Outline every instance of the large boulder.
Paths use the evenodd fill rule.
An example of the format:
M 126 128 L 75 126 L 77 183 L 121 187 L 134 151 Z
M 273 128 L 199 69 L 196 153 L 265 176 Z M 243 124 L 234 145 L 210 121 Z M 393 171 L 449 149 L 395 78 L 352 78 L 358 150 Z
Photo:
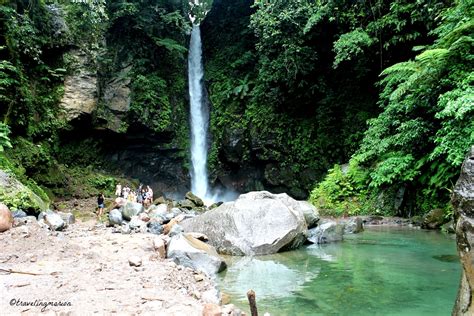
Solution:
M 49 202 L 47 196 L 41 197 L 38 195 L 29 187 L 21 183 L 14 174 L 0 169 L 0 200 L 6 205 L 12 207 L 12 205 L 32 213 L 38 213 L 47 209 Z
M 215 247 L 219 253 L 234 255 L 259 255 L 275 253 L 280 251 L 297 248 L 303 244 L 306 238 L 307 227 L 303 212 L 298 202 L 285 194 L 273 194 L 266 191 L 258 191 L 242 194 L 235 202 L 228 202 L 199 216 L 182 222 L 182 226 L 186 232 L 198 232 L 207 235 L 210 243 Z
M 123 220 L 122 214 L 119 209 L 114 209 L 109 212 L 109 222 L 111 226 L 117 225 L 121 225 Z
M 344 229 L 345 225 L 341 223 L 337 223 L 336 221 L 329 220 L 321 223 L 316 227 L 309 230 L 308 233 L 308 241 L 312 243 L 319 244 L 329 243 L 333 242 L 342 241 L 343 239 Z
M 122 214 L 123 218 L 127 220 L 131 220 L 133 216 L 136 216 L 145 210 L 142 204 L 134 202 L 127 202 L 121 209 Z
M 474 146 L 472 146 L 470 151 L 463 164 L 460 177 L 455 186 L 453 192 L 452 200 L 455 211 L 454 213 L 456 225 L 456 236 L 458 252 L 461 260 L 462 268 L 462 274 L 461 281 L 455 306 L 451 315 L 474 315 L 474 303 L 473 299 L 474 287 Z
M 6 205 L 0 203 L 0 232 L 3 232 L 8 230 L 12 227 L 13 223 L 13 218 L 12 214 Z
M 49 227 L 50 229 L 54 231 L 58 231 L 62 230 L 67 227 L 67 223 L 63 220 L 59 214 L 51 211 L 46 211 L 48 212 L 44 212 L 44 218 L 43 216 L 44 221 Z
M 167 254 L 167 258 L 173 258 L 176 263 L 188 267 L 201 271 L 211 276 L 224 270 L 227 266 L 224 260 L 216 252 L 215 248 L 187 234 L 179 234 L 172 237 L 168 245 Z

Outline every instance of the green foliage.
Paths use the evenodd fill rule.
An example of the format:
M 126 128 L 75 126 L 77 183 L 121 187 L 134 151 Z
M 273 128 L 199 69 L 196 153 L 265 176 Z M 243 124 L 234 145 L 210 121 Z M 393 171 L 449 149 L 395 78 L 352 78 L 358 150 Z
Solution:
M 369 197 L 367 186 L 369 179 L 367 171 L 359 167 L 353 159 L 349 165 L 343 168 L 339 165 L 335 165 L 328 173 L 324 180 L 317 185 L 310 194 L 309 201 L 319 208 L 323 215 L 339 216 L 344 215 L 357 215 L 374 213 L 374 209 L 373 204 Z
M 8 125 L 4 124 L 5 123 L 0 123 L 0 152 L 3 152 L 5 148 L 11 148 L 12 146 L 10 141 L 9 136 L 10 131 Z
M 411 187 L 413 201 L 406 211 L 412 213 L 425 212 L 435 207 L 444 208 L 449 201 L 449 189 L 457 178 L 460 166 L 468 149 L 474 142 L 474 100 L 472 71 L 474 63 L 472 58 L 474 45 L 472 19 L 466 19 L 464 13 L 473 14 L 473 4 L 461 1 L 443 15 L 444 22 L 434 33 L 440 36 L 434 45 L 425 49 L 414 60 L 396 64 L 384 70 L 381 75 L 382 90 L 379 103 L 383 111 L 378 117 L 369 121 L 369 127 L 359 150 L 354 157 L 370 174 L 369 188 L 377 193 L 393 188 L 402 187 Z
M 363 137 L 367 119 L 373 118 L 379 111 L 376 106 L 377 92 L 375 86 L 378 72 L 384 67 L 414 55 L 410 46 L 425 44 L 437 16 L 445 6 L 444 2 L 422 0 L 414 3 L 406 0 L 365 2 L 329 1 L 254 1 L 223 1 L 215 4 L 202 25 L 206 71 L 212 105 L 211 126 L 213 141 L 210 153 L 210 167 L 215 175 L 238 167 L 227 160 L 226 148 L 235 133 L 240 134 L 239 157 L 229 159 L 240 162 L 240 168 L 254 164 L 256 168 L 271 165 L 294 175 L 275 185 L 277 190 L 291 190 L 296 187 L 307 192 L 332 164 L 345 162 L 356 151 Z M 304 170 L 310 179 L 297 175 Z M 281 181 L 268 179 L 270 183 Z
M 373 40 L 364 30 L 360 29 L 356 29 L 348 33 L 342 34 L 339 38 L 334 44 L 334 51 L 336 54 L 333 65 L 335 69 L 342 61 L 349 61 L 353 58 L 357 58 L 361 56 L 366 48 L 372 46 Z
M 116 182 L 116 179 L 112 177 L 99 174 L 97 176 L 89 178 L 88 180 L 90 185 L 91 185 L 96 189 L 104 193 L 104 192 L 109 195 L 112 195 L 114 191 Z
M 144 75 L 138 75 L 133 81 L 133 88 L 132 101 L 129 113 L 137 120 L 148 126 L 152 130 L 158 132 L 169 130 L 172 125 L 172 106 L 167 95 L 166 90 L 168 85 L 164 80 L 156 75 L 142 76 Z

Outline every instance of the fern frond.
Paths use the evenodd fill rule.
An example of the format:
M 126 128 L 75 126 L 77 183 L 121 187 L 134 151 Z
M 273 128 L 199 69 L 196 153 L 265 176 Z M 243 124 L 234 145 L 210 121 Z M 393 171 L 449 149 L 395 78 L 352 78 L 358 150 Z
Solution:
M 407 61 L 409 62 L 401 62 L 393 65 L 383 70 L 380 76 L 387 76 L 395 74 L 404 75 L 410 74 L 419 70 L 418 65 L 416 62 L 412 61 Z
M 422 66 L 426 66 L 430 64 L 437 63 L 443 61 L 447 56 L 450 50 L 442 48 L 437 48 L 439 49 L 433 49 L 427 50 L 417 56 L 416 56 L 415 60 L 421 64 Z

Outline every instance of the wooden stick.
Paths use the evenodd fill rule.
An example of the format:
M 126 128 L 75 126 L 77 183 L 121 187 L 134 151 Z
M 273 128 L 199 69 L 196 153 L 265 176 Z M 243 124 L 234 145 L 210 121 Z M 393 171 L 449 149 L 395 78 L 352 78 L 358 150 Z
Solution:
M 0 268 L 0 272 L 4 272 L 8 274 L 16 273 L 17 274 L 36 275 L 34 276 L 40 275 L 44 275 L 42 274 L 30 272 L 17 271 L 10 269 L 6 269 Z
M 251 315 L 252 316 L 258 316 L 258 312 L 257 309 L 255 292 L 251 289 L 247 292 L 247 295 L 250 307 Z

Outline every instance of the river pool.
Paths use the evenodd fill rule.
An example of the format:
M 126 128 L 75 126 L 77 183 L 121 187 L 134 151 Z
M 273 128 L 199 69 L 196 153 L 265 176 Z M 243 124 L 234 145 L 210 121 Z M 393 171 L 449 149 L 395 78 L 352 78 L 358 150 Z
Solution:
M 409 228 L 383 227 L 369 227 L 363 233 L 347 236 L 343 242 L 325 245 L 311 245 L 295 251 L 256 257 L 225 257 L 230 267 L 218 276 L 219 289 L 231 297 L 231 302 L 245 311 L 249 311 L 246 295 L 247 289 L 253 289 L 256 293 L 259 316 L 268 311 L 272 316 L 286 315 L 450 315 L 454 304 L 460 279 L 461 267 L 457 256 L 454 236 L 448 236 L 442 233 Z

